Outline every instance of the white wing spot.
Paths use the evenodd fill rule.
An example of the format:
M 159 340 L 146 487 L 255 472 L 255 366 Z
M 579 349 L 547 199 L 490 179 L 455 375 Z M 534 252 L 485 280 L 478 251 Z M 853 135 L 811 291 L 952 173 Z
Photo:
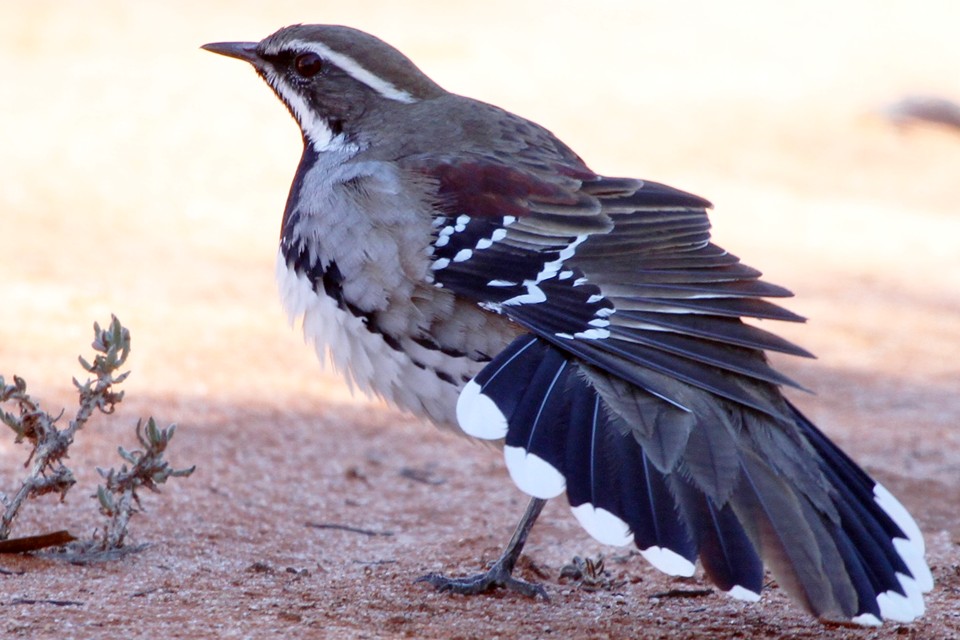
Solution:
M 474 247 L 479 250 L 490 248 L 495 243 L 506 237 L 507 231 L 503 228 L 498 228 L 494 230 L 489 238 L 481 238 Z
M 526 293 L 506 300 L 501 304 L 508 305 L 538 304 L 546 301 L 547 297 L 538 285 L 543 282 L 557 276 L 564 262 L 574 255 L 577 247 L 587 239 L 588 235 L 580 235 L 558 252 L 557 258 L 544 264 L 534 280 L 524 280 L 523 285 L 526 289 Z
M 610 331 L 607 329 L 589 329 L 585 331 L 575 333 L 572 337 L 582 339 L 596 340 L 605 339 L 610 337 Z
M 506 306 L 511 306 L 527 304 L 533 304 L 542 303 L 548 299 L 542 289 L 532 281 L 527 280 L 523 282 L 526 287 L 526 293 L 511 298 L 500 303 Z

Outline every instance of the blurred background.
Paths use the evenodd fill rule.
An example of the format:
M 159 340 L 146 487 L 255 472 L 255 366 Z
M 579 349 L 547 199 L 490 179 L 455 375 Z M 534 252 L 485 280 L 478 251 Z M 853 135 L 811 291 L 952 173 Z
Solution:
M 503 106 L 553 129 L 599 172 L 656 179 L 710 198 L 717 242 L 799 295 L 788 306 L 813 319 L 808 325 L 775 328 L 820 355 L 820 363 L 784 361 L 782 367 L 822 396 L 809 404 L 811 412 L 849 409 L 925 421 L 912 435 L 893 421 L 890 433 L 931 456 L 957 435 L 960 341 L 960 130 L 934 125 L 893 123 L 884 108 L 910 95 L 960 100 L 960 4 L 952 2 L 817 0 L 789 6 L 752 0 L 655 2 L 608 0 L 591 3 L 490 0 L 484 3 L 408 2 L 152 2 L 34 0 L 0 5 L 0 372 L 21 374 L 55 403 L 67 398 L 77 353 L 88 351 L 90 325 L 115 313 L 134 332 L 129 391 L 168 421 L 187 421 L 199 402 L 290 404 L 348 397 L 335 377 L 321 375 L 312 353 L 286 325 L 274 290 L 273 267 L 280 216 L 301 147 L 298 130 L 279 102 L 247 66 L 199 50 L 208 41 L 261 39 L 281 26 L 297 22 L 343 23 L 374 33 L 401 49 L 445 88 Z

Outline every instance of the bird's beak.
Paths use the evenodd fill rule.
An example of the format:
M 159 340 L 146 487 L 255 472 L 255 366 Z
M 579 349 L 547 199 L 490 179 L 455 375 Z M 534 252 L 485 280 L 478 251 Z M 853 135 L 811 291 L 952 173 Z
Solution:
M 221 42 L 205 44 L 200 48 L 225 56 L 243 60 L 256 66 L 260 59 L 256 51 L 257 43 L 251 42 Z

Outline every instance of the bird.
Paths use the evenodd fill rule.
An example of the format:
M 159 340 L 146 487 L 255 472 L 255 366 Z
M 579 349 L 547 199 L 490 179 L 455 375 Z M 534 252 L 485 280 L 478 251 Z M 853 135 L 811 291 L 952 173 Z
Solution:
M 510 479 L 530 500 L 510 541 L 489 570 L 465 578 L 432 573 L 420 579 L 439 590 L 472 595 L 503 587 L 534 597 L 547 595 L 543 586 L 512 576 L 523 546 L 546 501 L 565 494 L 575 518 L 591 537 L 606 545 L 635 545 L 650 565 L 672 576 L 692 576 L 698 564 L 718 589 L 739 600 L 759 601 L 767 572 L 800 606 L 817 618 L 873 626 L 885 620 L 909 622 L 924 614 L 924 593 L 934 587 L 921 531 L 905 507 L 832 442 L 786 397 L 789 388 L 803 388 L 769 364 L 768 351 L 810 357 L 810 352 L 745 319 L 799 322 L 805 319 L 772 301 L 793 295 L 712 242 L 706 199 L 658 182 L 601 175 L 549 130 L 507 110 L 444 90 L 400 51 L 371 34 L 341 25 L 292 25 L 256 42 L 215 42 L 201 48 L 249 63 L 287 108 L 302 132 L 303 150 L 284 208 L 276 266 L 282 303 L 324 363 L 330 363 L 350 385 L 437 425 L 500 446 Z

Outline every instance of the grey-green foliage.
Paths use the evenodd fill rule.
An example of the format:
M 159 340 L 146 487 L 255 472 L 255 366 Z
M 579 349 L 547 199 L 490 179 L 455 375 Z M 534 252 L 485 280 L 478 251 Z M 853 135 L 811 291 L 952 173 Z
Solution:
M 17 516 L 26 499 L 54 492 L 59 493 L 62 500 L 76 481 L 72 472 L 63 462 L 75 437 L 96 411 L 110 415 L 123 398 L 125 393 L 114 389 L 128 377 L 129 372 L 119 372 L 130 354 L 130 333 L 114 315 L 106 330 L 95 322 L 92 348 L 96 353 L 92 363 L 80 356 L 80 365 L 90 375 L 85 382 L 73 381 L 79 396 L 78 406 L 74 417 L 64 429 L 57 426 L 65 412 L 52 416 L 27 392 L 26 381 L 15 375 L 10 386 L 0 375 L 0 420 L 14 432 L 16 443 L 29 442 L 30 450 L 25 466 L 29 472 L 12 498 L 0 493 L 4 509 L 0 521 L 0 540 L 7 539 Z M 145 422 L 138 421 L 136 430 L 141 449 L 130 451 L 120 448 L 120 455 L 130 466 L 124 465 L 118 470 L 98 470 L 107 482 L 98 488 L 96 496 L 102 513 L 110 518 L 100 537 L 91 546 L 103 550 L 121 548 L 130 516 L 141 509 L 137 489 L 143 486 L 154 491 L 170 477 L 189 476 L 194 468 L 174 470 L 163 459 L 163 454 L 175 432 L 175 425 L 160 429 L 152 417 Z M 14 405 L 9 412 L 1 405 Z
M 101 513 L 110 518 L 100 538 L 100 548 L 106 550 L 123 546 L 128 521 L 131 516 L 141 510 L 140 500 L 137 491 L 141 486 L 157 493 L 159 485 L 164 483 L 171 477 L 186 477 L 193 473 L 195 466 L 178 470 L 173 469 L 163 458 L 163 453 L 175 433 L 176 425 L 171 425 L 165 429 L 159 428 L 151 416 L 144 426 L 141 420 L 137 422 L 136 433 L 142 449 L 128 451 L 122 447 L 118 447 L 119 455 L 132 466 L 122 465 L 120 469 L 97 470 L 107 483 L 98 486 L 96 497 L 99 501 Z

